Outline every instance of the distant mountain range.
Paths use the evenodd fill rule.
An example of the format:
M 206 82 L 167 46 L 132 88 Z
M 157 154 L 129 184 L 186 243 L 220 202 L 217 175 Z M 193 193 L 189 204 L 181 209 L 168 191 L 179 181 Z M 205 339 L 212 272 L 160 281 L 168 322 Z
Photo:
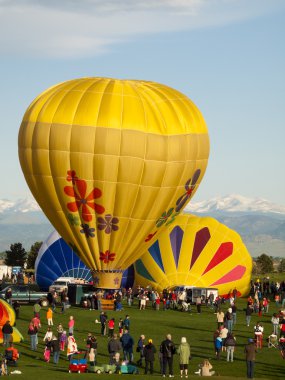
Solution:
M 224 197 L 214 198 L 208 201 L 196 202 L 187 205 L 185 212 L 203 216 L 210 216 L 215 218 L 240 234 L 250 253 L 253 257 L 264 253 L 274 256 L 285 257 L 285 207 L 283 206 L 274 204 L 266 200 L 257 198 L 255 199 L 246 198 L 240 195 L 230 195 Z M 0 252 L 7 250 L 14 243 L 21 242 L 27 251 L 29 250 L 32 244 L 37 241 L 44 241 L 54 229 L 45 216 L 36 202 L 32 199 L 22 199 L 17 201 L 0 200 Z

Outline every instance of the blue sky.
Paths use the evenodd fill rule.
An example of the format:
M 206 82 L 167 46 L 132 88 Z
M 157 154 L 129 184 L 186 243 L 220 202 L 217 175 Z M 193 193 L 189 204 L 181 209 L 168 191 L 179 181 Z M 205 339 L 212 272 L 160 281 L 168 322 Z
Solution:
M 285 182 L 284 168 L 285 158 L 285 0 L 183 0 L 80 0 L 43 1 L 29 0 L 0 0 L 0 103 L 1 131 L 0 148 L 1 176 L 0 199 L 15 200 L 19 198 L 32 197 L 26 184 L 19 164 L 17 142 L 18 131 L 24 112 L 32 100 L 45 89 L 59 82 L 79 77 L 94 76 L 151 80 L 171 86 L 189 96 L 200 109 L 207 123 L 210 137 L 211 149 L 207 172 L 193 200 L 200 201 L 229 194 L 240 194 L 247 197 L 261 197 L 284 206 Z

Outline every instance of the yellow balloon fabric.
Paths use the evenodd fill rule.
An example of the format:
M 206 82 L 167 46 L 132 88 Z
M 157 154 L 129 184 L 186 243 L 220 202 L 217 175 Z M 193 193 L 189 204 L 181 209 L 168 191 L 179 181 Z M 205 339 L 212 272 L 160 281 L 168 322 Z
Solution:
M 23 118 L 18 139 L 20 163 L 30 189 L 42 209 L 61 236 L 74 250 L 86 265 L 98 274 L 95 280 L 98 286 L 115 288 L 120 282 L 116 272 L 125 269 L 139 257 L 139 250 L 159 232 L 163 224 L 174 220 L 194 194 L 202 179 L 206 169 L 209 153 L 209 140 L 206 126 L 200 111 L 186 96 L 171 88 L 154 82 L 100 78 L 77 79 L 58 84 L 39 95 L 28 108 Z M 100 273 L 114 273 L 113 278 L 105 283 Z
M 241 239 L 239 234 L 212 218 L 181 214 L 176 219 L 174 223 L 166 227 L 141 258 L 135 262 L 135 284 L 145 287 L 150 285 L 160 291 L 164 289 L 182 285 L 218 288 L 220 295 L 226 296 L 236 287 L 239 297 L 249 293 L 252 267 L 252 259 Z

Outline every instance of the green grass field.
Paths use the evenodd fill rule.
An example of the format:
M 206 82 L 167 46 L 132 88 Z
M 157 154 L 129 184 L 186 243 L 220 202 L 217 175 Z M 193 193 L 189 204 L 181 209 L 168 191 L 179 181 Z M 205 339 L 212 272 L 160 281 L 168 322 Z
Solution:
M 124 305 L 124 310 L 120 312 L 111 311 L 107 312 L 109 318 L 114 317 L 116 321 L 116 331 L 118 319 L 129 313 L 131 321 L 131 333 L 136 343 L 141 333 L 145 335 L 147 339 L 152 338 L 157 350 L 166 333 L 171 333 L 174 343 L 179 344 L 182 336 L 186 337 L 191 346 L 192 356 L 189 371 L 189 378 L 199 378 L 194 374 L 203 358 L 210 358 L 215 371 L 224 379 L 241 378 L 246 378 L 246 367 L 243 350 L 248 338 L 253 336 L 253 327 L 256 320 L 261 320 L 265 328 L 265 338 L 271 333 L 271 324 L 270 320 L 273 312 L 277 311 L 275 304 L 271 301 L 269 315 L 264 315 L 259 319 L 257 315 L 253 315 L 250 328 L 246 326 L 244 312 L 245 300 L 237 300 L 238 312 L 237 324 L 234 329 L 237 341 L 237 346 L 233 363 L 227 363 L 223 352 L 220 362 L 215 359 L 212 339 L 213 333 L 216 328 L 216 316 L 211 309 L 203 307 L 200 315 L 196 313 L 196 307 L 192 308 L 192 313 L 169 310 L 165 311 L 156 311 L 149 308 L 139 311 L 136 305 L 130 308 Z M 63 379 L 79 377 L 90 378 L 99 375 L 101 379 L 114 378 L 125 376 L 130 379 L 135 377 L 148 378 L 160 376 L 158 359 L 155 363 L 155 374 L 146 376 L 141 369 L 139 375 L 115 375 L 87 373 L 89 374 L 68 374 L 68 363 L 65 355 L 61 355 L 58 366 L 43 361 L 43 352 L 44 348 L 43 337 L 47 329 L 46 314 L 46 309 L 41 310 L 42 329 L 39 334 L 39 344 L 37 353 L 30 351 L 30 343 L 27 334 L 28 325 L 33 313 L 33 306 L 21 306 L 20 317 L 17 321 L 17 327 L 24 336 L 25 341 L 16 345 L 21 353 L 18 368 L 22 373 L 19 377 L 23 379 Z M 97 363 L 108 364 L 107 337 L 100 337 L 100 324 L 95 324 L 95 319 L 99 317 L 99 312 L 86 310 L 74 307 L 67 310 L 66 314 L 54 313 L 54 329 L 55 333 L 57 324 L 61 322 L 66 330 L 70 314 L 75 317 L 75 336 L 79 349 L 84 349 L 85 345 L 84 341 L 87 336 L 88 332 L 95 334 L 98 340 L 98 348 Z M 255 379 L 285 379 L 285 361 L 281 357 L 279 350 L 272 348 L 268 348 L 266 342 L 263 349 L 258 352 L 256 361 L 255 374 Z M 178 363 L 178 355 L 175 355 L 174 366 L 175 377 L 180 378 Z M 228 304 L 224 304 L 223 310 L 228 309 Z M 135 362 L 139 354 L 135 353 Z M 2 346 L 1 352 L 5 351 Z

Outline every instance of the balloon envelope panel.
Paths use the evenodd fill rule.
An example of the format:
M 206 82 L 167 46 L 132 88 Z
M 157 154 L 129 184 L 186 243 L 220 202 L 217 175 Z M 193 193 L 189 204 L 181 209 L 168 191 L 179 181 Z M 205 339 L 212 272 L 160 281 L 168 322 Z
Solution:
M 70 244 L 87 266 L 94 270 L 124 269 L 131 265 L 139 255 L 139 249 L 151 233 L 159 232 L 158 220 L 166 214 L 174 218 L 183 208 L 195 192 L 205 172 L 209 153 L 209 143 L 206 125 L 198 109 L 186 96 L 171 88 L 152 82 L 120 80 L 104 78 L 83 78 L 62 83 L 47 90 L 34 100 L 24 115 L 19 134 L 19 159 L 27 182 L 38 203 L 61 236 Z
M 135 264 L 135 280 L 137 285 L 147 286 L 151 285 L 159 290 L 175 286 L 183 285 L 218 288 L 221 295 L 226 295 L 236 287 L 240 296 L 248 293 L 251 276 L 252 264 L 252 259 L 238 234 L 213 218 L 190 215 L 179 215 L 174 222 L 165 229 L 139 260 Z

